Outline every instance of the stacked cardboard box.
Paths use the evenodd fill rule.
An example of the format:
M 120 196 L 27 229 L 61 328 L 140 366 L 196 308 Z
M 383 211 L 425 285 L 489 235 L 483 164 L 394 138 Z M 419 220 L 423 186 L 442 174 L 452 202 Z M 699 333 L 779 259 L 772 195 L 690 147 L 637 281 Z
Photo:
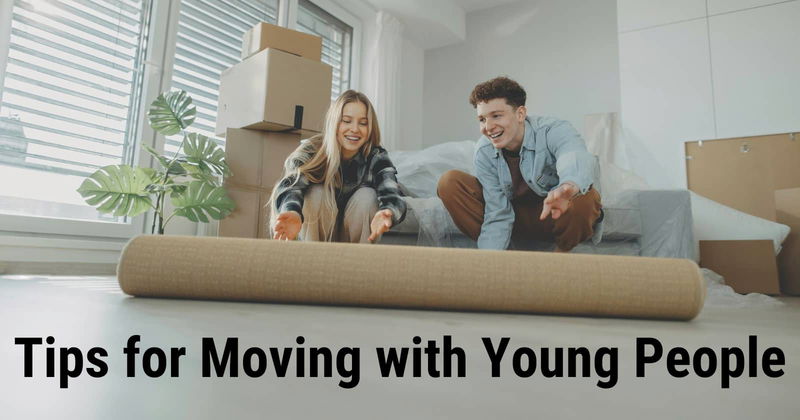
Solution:
M 302 135 L 295 133 L 284 133 L 242 129 L 227 129 L 226 158 L 234 175 L 225 180 L 226 188 L 237 205 L 237 209 L 227 218 L 220 221 L 219 236 L 262 238 L 267 236 L 265 227 L 268 220 L 268 215 L 265 209 L 275 183 L 280 179 L 285 159 L 299 145 Z
M 322 41 L 320 37 L 295 31 L 293 30 L 263 22 L 256 25 L 245 33 L 243 39 L 241 58 L 243 60 L 267 48 L 271 48 L 288 52 L 298 56 L 307 58 L 318 62 L 321 61 Z
M 323 127 L 324 116 L 330 103 L 332 68 L 320 62 L 322 42 L 318 37 L 260 22 L 244 35 L 242 53 L 243 61 L 224 71 L 221 76 L 216 135 L 226 137 L 226 158 L 234 175 L 224 180 L 228 191 L 238 208 L 219 224 L 219 236 L 267 238 L 268 213 L 266 206 L 275 184 L 281 177 L 285 160 L 299 145 L 301 139 L 320 132 Z

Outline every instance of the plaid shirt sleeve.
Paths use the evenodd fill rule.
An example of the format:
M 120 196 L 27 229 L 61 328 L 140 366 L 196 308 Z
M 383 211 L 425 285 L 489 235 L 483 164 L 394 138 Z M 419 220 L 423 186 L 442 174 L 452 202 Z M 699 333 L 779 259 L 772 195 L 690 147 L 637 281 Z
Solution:
M 277 185 L 278 192 L 275 201 L 275 207 L 279 213 L 290 211 L 294 211 L 300 214 L 301 220 L 303 220 L 303 216 L 302 212 L 304 200 L 304 195 L 310 184 L 306 176 L 302 174 L 296 174 L 296 169 L 306 162 L 309 161 L 316 151 L 310 141 L 304 141 L 299 148 L 289 156 L 285 163 L 285 173 L 291 174 L 284 177 Z
M 393 215 L 392 218 L 393 226 L 395 226 L 403 221 L 406 215 L 407 206 L 400 193 L 396 176 L 397 171 L 389 158 L 388 152 L 384 149 L 380 148 L 373 158 L 371 167 L 372 177 L 378 200 L 378 205 L 380 210 L 387 209 L 391 210 Z

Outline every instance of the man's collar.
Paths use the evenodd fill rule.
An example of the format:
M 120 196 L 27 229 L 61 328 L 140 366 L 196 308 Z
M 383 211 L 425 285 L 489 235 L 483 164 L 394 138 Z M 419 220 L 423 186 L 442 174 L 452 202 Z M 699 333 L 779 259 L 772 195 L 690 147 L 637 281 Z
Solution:
M 522 148 L 529 150 L 535 150 L 535 134 L 534 136 L 532 125 L 530 121 L 530 117 L 526 115 L 525 120 L 525 130 Z

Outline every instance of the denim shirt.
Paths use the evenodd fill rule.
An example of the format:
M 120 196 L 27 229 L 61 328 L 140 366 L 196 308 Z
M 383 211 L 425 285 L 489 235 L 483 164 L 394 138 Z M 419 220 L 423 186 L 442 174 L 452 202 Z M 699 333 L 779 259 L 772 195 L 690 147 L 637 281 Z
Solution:
M 600 176 L 596 157 L 589 153 L 584 141 L 569 122 L 547 117 L 528 116 L 525 120 L 525 132 L 520 154 L 520 171 L 526 183 L 537 195 L 545 197 L 549 191 L 566 182 L 571 181 L 577 185 L 581 194 L 585 194 Z M 513 195 L 511 174 L 507 164 L 500 150 L 496 149 L 487 137 L 483 136 L 479 139 L 474 161 L 476 174 L 482 186 L 485 204 L 484 219 L 478 239 L 478 247 L 482 249 L 507 249 L 509 245 L 515 216 L 511 201 Z M 599 241 L 599 235 L 602 229 L 596 229 L 595 242 Z

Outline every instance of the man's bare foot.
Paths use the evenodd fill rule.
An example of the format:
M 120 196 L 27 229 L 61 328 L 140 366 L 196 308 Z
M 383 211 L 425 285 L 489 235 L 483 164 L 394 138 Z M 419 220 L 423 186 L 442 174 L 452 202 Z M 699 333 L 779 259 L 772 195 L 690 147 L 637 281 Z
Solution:
M 553 252 L 558 253 L 567 253 L 571 251 L 567 250 L 564 250 L 557 246 L 554 250 Z

